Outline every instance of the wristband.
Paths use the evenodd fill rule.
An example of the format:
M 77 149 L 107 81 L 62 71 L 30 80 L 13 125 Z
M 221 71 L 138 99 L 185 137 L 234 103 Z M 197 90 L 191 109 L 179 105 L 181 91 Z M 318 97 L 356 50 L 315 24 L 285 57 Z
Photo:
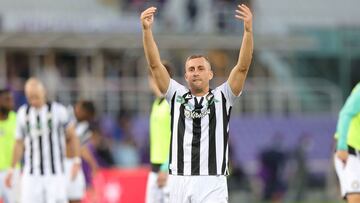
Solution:
M 80 164 L 81 162 L 81 158 L 79 157 L 75 157 L 74 156 L 73 161 L 75 164 Z

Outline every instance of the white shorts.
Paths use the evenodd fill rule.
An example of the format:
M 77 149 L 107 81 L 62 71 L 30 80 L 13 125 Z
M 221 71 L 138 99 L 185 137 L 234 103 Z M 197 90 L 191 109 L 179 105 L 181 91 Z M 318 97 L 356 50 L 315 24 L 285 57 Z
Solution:
M 185 176 L 169 175 L 168 183 L 170 188 L 170 202 L 183 203 L 228 203 L 228 197 L 227 180 L 225 176 Z
M 23 174 L 22 178 L 21 199 L 21 203 L 67 203 L 66 191 L 65 176 L 61 175 L 53 176 L 54 175 L 43 176 Z
M 84 197 L 86 188 L 86 186 L 84 174 L 82 169 L 79 171 L 75 179 L 76 180 L 71 180 L 71 172 L 73 165 L 73 159 L 66 158 L 65 161 L 65 170 L 66 178 L 67 194 L 68 200 L 80 200 Z
M 150 172 L 147 180 L 146 195 L 146 203 L 168 203 L 169 201 L 169 188 L 167 183 L 163 188 L 159 188 L 157 184 L 157 180 L 158 174 L 154 172 Z
M 339 158 L 335 155 L 334 158 L 335 169 L 339 179 L 341 191 L 341 195 L 345 198 L 347 194 L 356 193 L 360 194 L 360 156 L 357 156 L 350 154 L 349 155 L 345 168 L 344 165 Z
M 8 173 L 8 170 L 0 171 L 0 199 L 2 198 L 4 203 L 15 203 L 17 199 L 17 198 L 20 194 L 19 195 L 20 177 L 20 173 L 19 169 L 15 169 L 17 170 L 14 170 L 12 178 L 12 186 L 13 187 L 9 188 L 5 185 L 5 179 Z

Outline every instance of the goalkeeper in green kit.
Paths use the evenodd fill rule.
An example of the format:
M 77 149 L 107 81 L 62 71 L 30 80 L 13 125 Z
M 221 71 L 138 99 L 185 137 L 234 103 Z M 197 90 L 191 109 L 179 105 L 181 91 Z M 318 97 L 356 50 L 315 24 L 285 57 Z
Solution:
M 149 73 L 149 84 L 156 98 L 153 103 L 151 112 L 150 117 L 150 153 L 151 171 L 148 177 L 146 192 L 146 203 L 164 203 L 169 202 L 169 191 L 167 185 L 167 181 L 168 171 L 167 171 L 169 152 L 171 131 L 170 128 L 170 120 L 171 122 L 170 113 L 170 107 L 163 95 L 161 93 L 152 77 L 151 73 Z M 163 64 L 166 68 L 171 78 L 171 72 L 170 67 L 167 63 L 163 62 Z
M 335 135 L 337 141 L 336 148 L 336 153 L 334 158 L 335 168 L 339 179 L 342 197 L 348 201 L 348 203 L 360 203 L 360 83 L 358 83 L 351 93 L 343 107 L 340 112 L 337 127 L 337 131 Z

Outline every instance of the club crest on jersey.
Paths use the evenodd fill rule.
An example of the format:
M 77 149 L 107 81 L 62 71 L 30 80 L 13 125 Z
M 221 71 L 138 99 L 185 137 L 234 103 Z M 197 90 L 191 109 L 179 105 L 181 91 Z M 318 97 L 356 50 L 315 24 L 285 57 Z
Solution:
M 210 114 L 210 109 L 205 109 L 204 111 L 200 111 L 196 110 L 190 111 L 186 109 L 184 109 L 184 116 L 187 118 L 195 119 L 198 118 L 202 118 Z
M 185 98 L 181 96 L 177 96 L 176 101 L 177 102 L 184 105 L 185 109 L 187 109 L 189 111 L 193 111 L 195 109 L 194 105 L 191 105 L 193 104 L 187 102 L 189 98 L 190 99 L 192 98 L 191 94 L 187 94 L 185 97 Z M 191 96 L 188 96 L 189 95 Z
M 200 109 L 196 109 L 194 105 L 188 102 L 189 100 L 193 98 L 193 97 L 189 91 L 188 93 L 182 96 L 178 95 L 176 98 L 176 102 L 182 104 L 184 107 L 184 116 L 187 118 L 193 119 L 198 118 L 202 118 L 210 114 L 210 109 L 209 107 L 216 102 L 219 102 L 214 96 L 211 92 L 207 95 L 205 96 L 206 102 L 207 100 L 206 104 L 202 105 L 201 104 L 202 108 Z

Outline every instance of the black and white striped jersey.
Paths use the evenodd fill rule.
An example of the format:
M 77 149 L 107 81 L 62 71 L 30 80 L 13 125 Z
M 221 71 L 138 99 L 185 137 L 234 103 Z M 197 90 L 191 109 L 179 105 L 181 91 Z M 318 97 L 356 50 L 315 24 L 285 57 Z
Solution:
M 167 100 L 171 106 L 171 138 L 169 164 L 169 173 L 175 175 L 228 175 L 228 142 L 229 122 L 230 114 L 233 103 L 237 97 L 232 92 L 228 83 L 226 82 L 214 89 L 209 91 L 205 96 L 199 97 L 192 95 L 188 89 L 184 86 L 171 79 L 166 95 Z
M 55 102 L 50 102 L 37 109 L 37 108 L 26 105 L 21 106 L 18 111 L 16 133 L 16 139 L 23 139 L 25 144 L 24 163 L 24 174 L 37 175 L 57 175 L 65 173 L 64 172 L 65 142 L 65 129 L 70 121 L 68 113 L 64 106 Z

